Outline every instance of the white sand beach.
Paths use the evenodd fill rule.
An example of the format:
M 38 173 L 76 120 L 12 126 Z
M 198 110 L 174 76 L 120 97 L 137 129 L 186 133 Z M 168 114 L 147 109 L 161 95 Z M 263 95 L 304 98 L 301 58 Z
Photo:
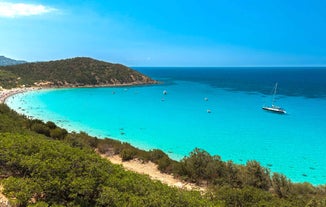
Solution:
M 19 88 L 7 89 L 3 89 L 1 90 L 0 88 L 0 103 L 5 103 L 6 99 L 13 95 L 20 93 L 23 93 L 29 91 L 35 90 L 39 90 L 42 88 L 36 87 L 30 87 L 28 88 Z

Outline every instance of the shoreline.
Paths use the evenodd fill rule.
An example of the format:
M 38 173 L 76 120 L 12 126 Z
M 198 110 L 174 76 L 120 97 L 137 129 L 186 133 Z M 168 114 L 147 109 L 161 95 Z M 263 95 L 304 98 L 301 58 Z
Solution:
M 7 96 L 6 98 L 10 97 L 10 95 L 14 95 L 20 92 L 22 92 L 22 93 L 33 89 L 31 88 L 18 88 L 16 92 L 11 91 L 11 94 Z M 36 90 L 38 89 L 51 90 L 53 89 L 54 90 L 66 88 L 72 88 L 74 87 L 44 87 L 40 88 L 33 88 Z M 114 85 L 104 85 L 106 86 L 100 85 L 102 86 L 87 86 L 90 88 L 110 87 L 118 87 L 120 86 Z M 107 136 L 103 136 L 102 138 L 107 137 L 112 137 L 110 138 L 116 140 L 120 140 L 120 139 L 115 137 L 115 138 L 108 134 Z M 320 185 L 320 183 L 317 183 L 309 181 L 311 184 L 312 182 L 314 186 Z M 61 127 L 67 129 L 64 122 L 63 124 L 62 122 Z M 79 128 L 79 130 L 78 129 L 74 131 L 83 131 L 82 130 L 82 128 Z M 307 181 L 293 181 L 296 182 L 309 182 Z M 139 149 L 145 149 L 147 148 L 140 147 L 138 146 Z M 82 88 L 82 87 L 75 86 L 74 88 Z M 275 171 L 275 170 L 272 172 L 284 172 L 282 171 Z M 310 170 L 312 169 L 313 171 L 311 172 L 315 172 L 314 169 L 310 168 Z M 90 136 L 98 136 L 93 134 L 93 135 Z M 269 166 L 265 164 L 265 166 L 266 166 L 268 167 Z M 171 155 L 168 156 L 171 158 Z M 132 146 L 136 146 L 138 145 L 134 145 Z M 122 87 L 124 86 L 119 85 Z M 87 87 L 86 85 L 84 88 Z M 314 167 L 313 165 L 312 167 Z M 304 171 L 303 173 L 305 173 Z
M 114 164 L 120 165 L 126 170 L 141 174 L 148 175 L 152 180 L 156 180 L 168 185 L 169 186 L 187 190 L 196 190 L 204 193 L 207 189 L 205 187 L 197 185 L 192 183 L 186 182 L 176 178 L 171 174 L 163 173 L 159 171 L 156 164 L 152 162 L 143 163 L 141 160 L 135 159 L 128 161 L 122 161 L 122 158 L 118 155 L 110 156 L 98 153 L 101 157 L 106 159 Z M 74 88 L 85 88 L 87 87 L 30 87 L 28 88 L 23 88 L 3 89 L 0 93 L 0 104 L 4 104 L 6 100 L 10 97 L 20 93 L 24 93 L 29 91 L 33 91 L 45 89 L 51 89 Z M 108 85 L 94 86 L 90 86 L 87 88 L 105 87 L 113 87 L 134 86 L 130 84 L 128 85 Z
M 90 85 L 78 85 L 70 84 L 59 86 L 46 85 L 40 84 L 36 86 L 28 87 L 15 88 L 7 89 L 0 88 L 0 104 L 3 104 L 10 97 L 17 94 L 26 92 L 31 91 L 46 89 L 59 89 L 86 88 L 98 88 L 113 87 L 111 88 L 117 87 L 136 86 L 161 84 L 159 83 L 161 82 L 155 81 L 147 83 L 137 82 L 126 83 L 112 84 Z
M 141 174 L 148 175 L 152 180 L 156 180 L 168 185 L 169 186 L 189 190 L 196 190 L 204 193 L 207 189 L 204 187 L 200 186 L 174 178 L 173 175 L 168 174 L 160 172 L 157 168 L 157 164 L 150 162 L 144 163 L 139 160 L 135 159 L 128 161 L 123 162 L 121 157 L 118 155 L 110 156 L 99 154 L 102 158 L 108 159 L 107 160 L 114 164 L 120 165 L 126 170 Z M 50 89 L 73 88 L 82 88 L 80 87 L 46 87 L 48 88 L 40 87 L 33 87 L 29 88 L 23 88 L 3 89 L 0 93 L 0 104 L 4 103 L 10 97 L 17 94 L 26 92 L 31 91 L 46 89 Z M 128 85 L 118 85 L 120 86 L 112 85 L 104 85 L 106 86 L 100 85 L 102 86 L 93 86 L 88 88 L 105 87 L 117 87 L 130 86 Z M 85 88 L 87 87 L 82 87 Z
M 32 91 L 44 89 L 46 88 L 36 87 L 30 87 L 28 88 L 18 88 L 6 89 L 2 89 L 0 92 L 0 104 L 1 104 L 5 103 L 8 98 L 14 95 L 27 92 L 30 91 Z

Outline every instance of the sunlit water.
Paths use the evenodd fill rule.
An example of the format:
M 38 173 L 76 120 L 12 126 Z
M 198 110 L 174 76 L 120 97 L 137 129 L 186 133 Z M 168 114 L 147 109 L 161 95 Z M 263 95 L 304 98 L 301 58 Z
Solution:
M 323 86 L 323 79 L 308 82 L 309 86 L 302 85 L 302 80 L 293 80 L 296 76 L 279 77 L 268 69 L 264 72 L 270 73 L 267 77 L 252 69 L 230 69 L 230 71 L 219 69 L 181 68 L 171 69 L 159 68 L 153 69 L 137 68 L 143 72 L 165 83 L 157 85 L 132 87 L 61 89 L 35 91 L 16 95 L 8 99 L 6 103 L 12 108 L 19 112 L 29 116 L 47 121 L 51 120 L 70 131 L 84 131 L 99 138 L 112 137 L 144 149 L 158 148 L 163 150 L 175 159 L 181 159 L 196 147 L 204 149 L 210 153 L 220 155 L 223 160 L 232 160 L 236 163 L 244 163 L 248 160 L 258 160 L 264 166 L 269 168 L 274 172 L 281 172 L 295 182 L 302 182 L 306 181 L 316 184 L 326 184 L 326 109 L 325 88 L 315 89 Z M 281 115 L 267 112 L 260 108 L 265 104 L 271 104 L 271 98 L 270 93 L 276 81 L 280 81 L 277 103 L 287 110 L 288 115 Z M 299 73 L 293 69 L 288 69 L 293 74 Z M 315 76 L 319 78 L 324 74 L 322 70 L 320 75 Z M 256 74 L 256 78 L 249 74 Z M 167 94 L 162 94 L 165 89 Z M 310 84 L 316 84 L 315 88 Z

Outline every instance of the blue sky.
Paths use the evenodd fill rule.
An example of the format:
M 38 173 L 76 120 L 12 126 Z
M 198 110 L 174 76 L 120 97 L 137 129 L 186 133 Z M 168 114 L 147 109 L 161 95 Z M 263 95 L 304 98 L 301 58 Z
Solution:
M 30 61 L 42 61 L 69 58 L 79 56 L 86 56 L 110 62 L 116 62 L 131 66 L 326 66 L 326 0 L 263 0 L 168 0 L 160 1 L 138 0 L 58 0 L 54 1 L 46 0 L 22 0 L 18 1 L 0 0 L 0 54 L 8 57 Z

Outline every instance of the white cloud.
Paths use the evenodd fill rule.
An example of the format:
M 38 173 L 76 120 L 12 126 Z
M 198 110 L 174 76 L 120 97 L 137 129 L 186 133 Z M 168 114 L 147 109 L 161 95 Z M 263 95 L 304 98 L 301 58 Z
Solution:
M 26 16 L 39 15 L 55 11 L 56 9 L 42 5 L 38 4 L 34 4 L 16 3 L 4 2 L 0 2 L 0 17 L 13 17 Z

